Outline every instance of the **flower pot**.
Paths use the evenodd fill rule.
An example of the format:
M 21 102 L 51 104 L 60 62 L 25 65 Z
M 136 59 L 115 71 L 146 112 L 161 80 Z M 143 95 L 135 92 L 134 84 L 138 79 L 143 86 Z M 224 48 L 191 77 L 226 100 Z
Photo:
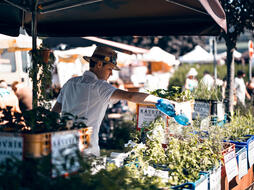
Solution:
M 36 50 L 38 51 L 38 55 L 42 57 L 44 63 L 48 63 L 51 51 L 48 49 L 42 49 L 40 50 Z

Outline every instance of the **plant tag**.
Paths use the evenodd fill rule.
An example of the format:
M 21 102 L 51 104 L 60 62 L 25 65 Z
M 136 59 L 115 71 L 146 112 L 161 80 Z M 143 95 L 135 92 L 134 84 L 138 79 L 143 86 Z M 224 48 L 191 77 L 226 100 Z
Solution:
M 235 151 L 232 151 L 228 152 L 228 153 L 224 155 L 224 159 L 225 165 L 226 173 L 228 180 L 229 183 L 234 177 L 238 175 L 238 171 L 237 162 L 236 158 Z
M 155 170 L 154 176 L 160 177 L 162 180 L 162 181 L 166 183 L 167 181 L 168 183 L 169 173 L 168 171 L 159 170 Z
M 254 140 L 252 141 L 248 144 L 248 154 L 249 166 L 251 167 L 254 163 Z
M 247 158 L 247 153 L 246 148 L 244 152 L 243 150 L 240 154 L 239 152 L 238 159 L 239 175 L 239 179 L 240 179 L 245 175 L 248 173 Z
M 202 177 L 206 178 L 195 187 L 195 190 L 208 190 L 208 178 L 204 176 Z
M 191 103 L 193 102 L 190 101 L 186 101 L 188 102 L 181 102 L 177 103 L 176 109 L 176 113 L 181 114 L 183 114 L 190 120 L 188 121 L 192 121 L 192 107 Z
M 221 167 L 218 168 L 213 170 L 210 175 L 210 188 L 208 189 L 213 190 L 221 190 Z
M 225 110 L 224 104 L 222 102 L 218 102 L 217 105 L 217 111 L 218 121 L 220 121 L 224 120 Z
M 8 136 L 0 136 L 0 162 L 1 162 L 8 158 L 14 157 L 18 159 L 18 160 L 22 160 L 23 154 L 23 139 L 22 137 Z
M 52 134 L 51 145 L 52 150 L 51 161 L 53 166 L 52 171 L 52 177 L 56 177 L 60 175 L 65 175 L 65 174 L 74 172 L 78 171 L 80 167 L 79 160 L 77 153 L 79 150 L 79 134 L 77 129 L 73 131 L 57 132 Z
M 161 117 L 165 118 L 165 124 L 166 122 L 166 116 L 154 106 L 142 105 L 138 105 L 138 111 L 137 128 L 139 129 L 143 128 L 143 124 L 144 122 L 149 123 L 154 121 L 158 116 L 163 116 Z
M 154 176 L 155 172 L 155 168 L 151 167 L 153 166 L 148 166 L 147 169 L 144 170 L 144 175 L 148 175 L 149 177 Z

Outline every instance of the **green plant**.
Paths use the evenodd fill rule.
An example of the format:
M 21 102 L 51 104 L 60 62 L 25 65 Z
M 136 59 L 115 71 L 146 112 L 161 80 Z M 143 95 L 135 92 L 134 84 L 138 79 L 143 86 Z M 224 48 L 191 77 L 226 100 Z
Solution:
M 181 88 L 177 86 L 173 86 L 168 90 L 163 89 L 159 89 L 152 91 L 147 90 L 150 94 L 163 98 L 164 98 L 178 102 L 182 102 L 192 100 L 193 98 L 193 97 L 190 91 L 188 90 L 181 91 Z
M 11 107 L 7 107 L 7 109 L 2 109 L 0 110 L 3 114 L 0 115 L 0 120 L 1 124 L 0 127 L 0 131 L 22 132 L 23 133 L 36 133 L 49 132 L 65 130 L 77 129 L 87 127 L 85 123 L 86 118 L 82 118 L 69 113 L 64 113 L 60 116 L 57 112 L 53 112 L 43 107 L 37 107 L 31 110 L 20 113 L 16 113 L 11 111 Z
M 142 169 L 146 169 L 150 165 L 162 170 L 166 169 L 169 173 L 168 185 L 178 185 L 183 183 L 196 181 L 199 177 L 199 171 L 207 171 L 214 167 L 218 166 L 220 161 L 222 148 L 222 141 L 218 136 L 219 134 L 209 136 L 205 138 L 201 133 L 196 133 L 197 128 L 191 127 L 183 128 L 180 135 L 168 134 L 166 135 L 167 141 L 166 148 L 163 148 L 162 143 L 165 138 L 165 134 L 161 128 L 165 130 L 165 123 L 160 117 L 146 126 L 145 127 L 145 132 L 147 137 L 143 146 L 139 144 L 135 146 L 130 157 L 128 161 L 130 163 L 137 163 Z
M 29 70 L 29 77 L 32 79 L 33 83 L 33 106 L 34 108 L 38 106 L 43 106 L 49 109 L 50 109 L 51 104 L 47 103 L 53 93 L 51 89 L 52 75 L 53 65 L 55 61 L 55 58 L 53 53 L 42 45 L 39 49 L 33 50 L 29 52 L 32 58 L 32 62 L 33 64 L 31 68 Z
M 222 101 L 222 90 L 220 86 L 215 86 L 210 89 L 205 85 L 201 83 L 200 83 L 197 88 L 195 88 L 193 92 L 192 92 L 195 99 L 198 100 L 213 100 Z
M 246 137 L 246 135 L 254 135 L 254 120 L 252 114 L 250 113 L 246 115 L 240 115 L 238 111 L 235 115 L 231 116 L 230 121 L 230 123 L 228 123 L 225 125 L 223 134 L 224 138 L 228 140 L 241 141 L 245 141 Z

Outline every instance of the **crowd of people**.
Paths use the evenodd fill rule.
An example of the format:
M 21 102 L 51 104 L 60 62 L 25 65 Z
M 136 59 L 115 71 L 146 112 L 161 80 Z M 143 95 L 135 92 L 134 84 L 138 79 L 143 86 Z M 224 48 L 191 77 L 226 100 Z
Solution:
M 16 112 L 23 112 L 27 110 L 31 110 L 32 108 L 32 89 L 25 85 L 21 82 L 15 81 L 9 87 L 5 80 L 1 79 L 3 80 L 0 80 L 0 107 L 1 109 L 5 109 L 8 107 L 12 107 L 11 110 L 11 111 Z
M 206 86 L 209 91 L 212 87 L 216 85 L 221 86 L 222 86 L 222 94 L 225 99 L 226 79 L 222 80 L 218 79 L 215 80 L 210 73 L 206 70 L 204 71 L 203 76 L 199 82 L 197 79 L 198 72 L 195 68 L 191 68 L 187 74 L 186 77 L 184 88 L 190 90 L 192 93 L 196 87 L 197 88 L 199 84 L 202 84 Z M 242 70 L 238 70 L 236 76 L 234 80 L 234 104 L 237 105 L 237 104 L 245 107 L 246 105 L 246 97 L 249 101 L 253 98 L 254 94 L 254 76 L 251 81 L 245 82 L 244 80 L 245 74 Z

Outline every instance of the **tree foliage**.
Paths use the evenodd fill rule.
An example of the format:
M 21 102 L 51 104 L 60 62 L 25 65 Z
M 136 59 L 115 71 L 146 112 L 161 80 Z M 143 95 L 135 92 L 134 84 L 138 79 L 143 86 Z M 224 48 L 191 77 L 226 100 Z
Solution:
M 227 20 L 228 29 L 228 33 L 223 32 L 222 36 L 227 41 L 233 44 L 233 47 L 237 46 L 236 45 L 237 40 L 240 34 L 244 32 L 245 29 L 253 30 L 254 28 L 254 0 L 221 0 L 221 3 L 223 7 L 226 14 Z
M 226 97 L 228 98 L 229 102 L 229 103 L 226 108 L 227 112 L 233 113 L 233 109 L 234 83 L 234 70 L 235 72 L 234 65 L 233 52 L 236 46 L 236 44 L 237 40 L 241 33 L 243 33 L 245 29 L 253 30 L 254 28 L 254 0 L 221 0 L 222 7 L 223 7 L 226 14 L 228 33 L 222 32 L 221 36 L 225 39 L 225 40 L 227 48 L 227 84 Z

